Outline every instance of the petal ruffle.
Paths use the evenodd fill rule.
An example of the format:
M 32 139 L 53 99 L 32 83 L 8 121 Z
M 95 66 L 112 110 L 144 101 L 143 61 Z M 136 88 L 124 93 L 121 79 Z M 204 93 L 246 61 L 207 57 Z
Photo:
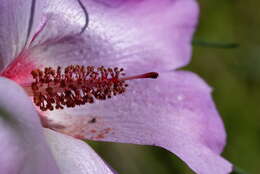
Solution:
M 32 32 L 38 24 L 40 11 L 39 6 L 39 2 L 35 0 L 1 0 L 0 7 L 0 64 L 0 68 L 5 66 L 11 62 L 15 57 L 19 55 L 25 46 L 27 42 L 32 36 Z M 0 71 L 1 73 L 1 68 Z
M 27 96 L 20 87 L 19 87 L 13 82 L 4 78 L 0 77 L 0 137 L 1 144 L 0 149 L 0 173 L 11 174 L 17 173 L 26 174 L 32 173 L 36 174 L 58 174 L 59 172 L 54 159 L 53 159 L 44 138 L 38 116 L 31 102 Z
M 231 171 L 232 165 L 224 159 L 219 156 L 222 151 L 225 144 L 225 131 L 221 120 L 210 95 L 211 90 L 202 80 L 192 73 L 180 71 L 180 72 L 161 73 L 158 79 L 154 80 L 137 80 L 130 82 L 126 93 L 104 101 L 95 101 L 97 103 L 65 110 L 48 112 L 44 113 L 49 122 L 49 126 L 58 131 L 80 138 L 85 138 L 95 140 L 154 145 L 164 147 L 177 155 L 182 159 L 196 172 L 202 174 L 226 174 Z
M 23 44 L 21 44 L 21 48 L 16 50 L 16 54 L 8 56 L 3 55 L 4 58 L 9 57 L 10 60 L 13 60 L 11 64 L 1 72 L 0 70 L 1 75 L 11 79 L 19 83 L 27 83 L 32 80 L 30 74 L 33 69 L 40 68 L 43 66 L 48 66 L 48 64 L 44 64 L 44 58 L 47 62 L 51 59 L 58 59 L 62 62 L 59 58 L 64 58 L 64 54 L 62 55 L 61 50 L 56 50 L 56 45 L 68 45 L 72 44 L 65 41 L 67 40 L 71 40 L 71 38 L 76 38 L 79 34 L 86 22 L 88 18 L 84 12 L 84 8 L 82 8 L 77 0 L 73 1 L 69 0 L 54 0 L 38 1 L 34 0 L 36 4 L 34 9 L 36 16 L 33 17 L 37 19 L 36 27 L 32 28 L 30 36 L 27 40 L 27 46 L 25 47 L 22 39 L 20 39 Z M 42 54 L 33 54 L 36 46 L 36 48 L 41 47 Z M 49 51 L 49 47 L 54 48 L 55 52 L 60 55 L 55 58 L 55 54 L 51 55 L 45 54 L 54 51 L 51 48 Z M 9 11 L 10 15 L 20 19 L 20 16 L 12 11 Z M 14 45 L 18 43 L 13 37 L 9 38 L 10 42 Z M 5 59 L 0 59 L 0 64 L 6 64 Z M 28 6 L 30 0 L 26 0 L 24 4 Z M 26 14 L 30 9 L 23 8 Z M 18 34 L 25 37 L 23 31 Z M 16 34 L 15 31 L 11 31 L 11 35 Z M 3 49 L 9 45 L 3 45 Z M 9 54 L 10 50 L 4 50 Z M 17 4 L 12 5 L 17 8 Z M 1 32 L 7 37 L 6 33 Z M 8 13 L 4 11 L 3 14 Z M 48 57 L 43 57 L 45 55 Z
M 62 174 L 113 174 L 113 173 L 100 157 L 94 152 L 90 146 L 89 146 L 84 142 L 76 139 L 72 137 L 55 132 L 48 129 L 45 129 L 45 134 L 48 142 L 52 150 L 54 156 L 60 169 Z
M 80 0 L 46 0 L 42 3 L 43 9 L 41 15 L 42 20 L 42 24 L 40 29 L 35 33 L 35 37 L 29 46 L 32 47 L 39 45 L 45 46 L 47 45 L 51 45 L 59 43 L 63 43 L 66 38 L 70 38 L 75 36 L 79 34 L 86 26 L 88 22 L 88 15 L 85 8 L 82 4 Z

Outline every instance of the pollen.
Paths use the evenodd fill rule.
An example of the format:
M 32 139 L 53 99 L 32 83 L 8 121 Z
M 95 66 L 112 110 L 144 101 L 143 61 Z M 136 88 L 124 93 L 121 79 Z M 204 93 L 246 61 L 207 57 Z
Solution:
M 47 67 L 43 70 L 37 69 L 32 71 L 31 74 L 34 80 L 30 87 L 30 90 L 32 94 L 35 105 L 36 105 L 43 111 L 58 109 L 64 109 L 65 107 L 72 108 L 76 106 L 94 103 L 96 99 L 97 100 L 105 100 L 111 98 L 112 96 L 116 96 L 125 92 L 128 85 L 125 81 L 129 80 L 143 78 L 157 78 L 159 73 L 152 72 L 136 76 L 129 77 L 125 77 L 124 69 L 116 67 L 114 68 L 106 68 L 102 66 L 99 67 L 89 66 L 71 65 L 63 69 L 60 66 L 55 69 L 51 67 Z

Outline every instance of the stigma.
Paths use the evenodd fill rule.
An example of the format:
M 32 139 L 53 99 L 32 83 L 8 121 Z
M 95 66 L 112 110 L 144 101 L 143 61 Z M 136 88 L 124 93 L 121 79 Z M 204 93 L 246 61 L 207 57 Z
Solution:
M 90 104 L 95 102 L 95 100 L 105 100 L 124 93 L 129 84 L 125 83 L 130 80 L 147 78 L 156 79 L 160 75 L 156 72 L 151 72 L 143 74 L 132 76 L 127 77 L 124 72 L 124 69 L 116 67 L 114 68 L 106 68 L 102 66 L 98 67 L 90 66 L 70 65 L 63 69 L 60 67 L 55 68 L 49 67 L 44 68 L 44 70 L 36 69 L 31 72 L 31 74 L 34 80 L 30 85 L 24 86 L 25 91 L 27 92 L 29 96 L 33 96 L 33 100 L 36 106 L 37 106 L 43 111 L 58 109 L 71 108 L 81 105 Z

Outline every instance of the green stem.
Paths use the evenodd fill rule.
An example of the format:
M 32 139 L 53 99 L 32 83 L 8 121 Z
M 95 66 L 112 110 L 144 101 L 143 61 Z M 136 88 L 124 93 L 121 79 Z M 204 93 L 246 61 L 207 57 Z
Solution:
M 238 43 L 222 43 L 214 42 L 210 42 L 199 40 L 193 40 L 192 43 L 194 46 L 198 46 L 212 48 L 222 48 L 226 49 L 237 48 L 240 46 Z

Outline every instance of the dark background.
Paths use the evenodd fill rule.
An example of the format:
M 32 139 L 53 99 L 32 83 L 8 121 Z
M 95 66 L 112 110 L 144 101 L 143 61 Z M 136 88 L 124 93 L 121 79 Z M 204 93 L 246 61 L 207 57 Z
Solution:
M 194 39 L 195 39 L 193 56 L 191 64 L 185 68 L 198 74 L 214 87 L 214 98 L 219 111 L 221 114 L 226 126 L 228 137 L 228 141 L 223 156 L 237 166 L 243 169 L 247 173 L 256 174 L 260 174 L 260 71 L 260 1 L 254 0 L 199 0 L 201 11 L 200 23 Z M 184 163 L 175 156 L 166 150 L 155 147 L 112 143 L 99 143 L 89 142 L 104 159 L 120 173 L 129 174 L 139 174 L 143 173 L 152 174 L 189 174 L 193 173 Z M 236 44 L 239 44 L 238 48 Z

